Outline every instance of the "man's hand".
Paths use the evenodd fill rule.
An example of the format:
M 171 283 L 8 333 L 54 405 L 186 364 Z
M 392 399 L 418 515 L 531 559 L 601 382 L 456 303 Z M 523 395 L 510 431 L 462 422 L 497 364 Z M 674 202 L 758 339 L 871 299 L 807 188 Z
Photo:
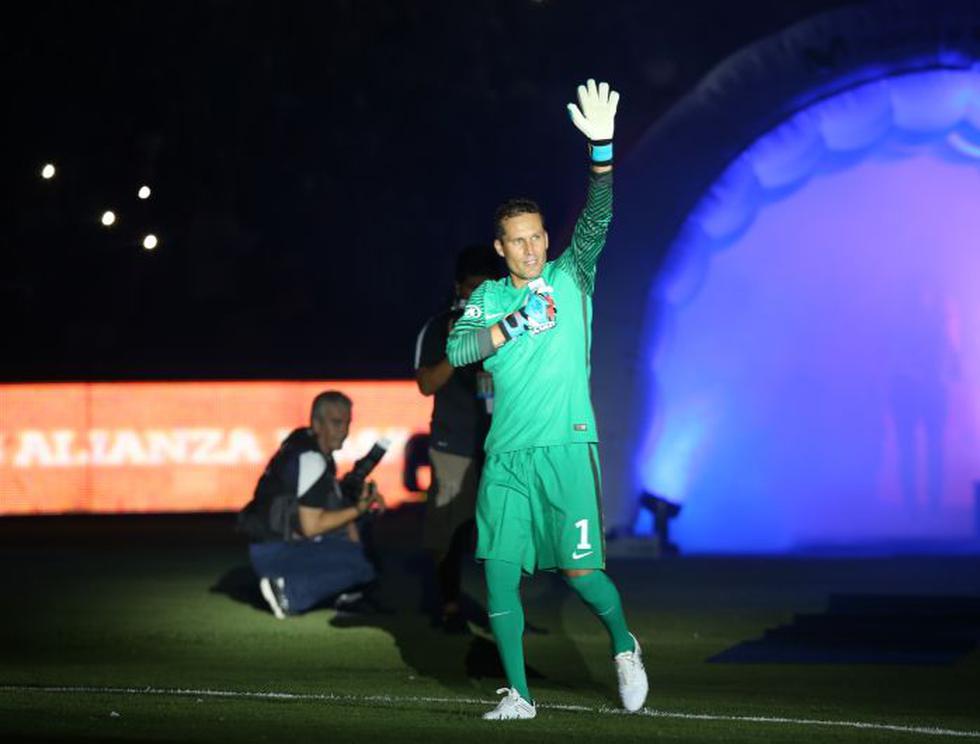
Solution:
M 549 286 L 540 277 L 528 284 L 530 291 L 526 303 L 523 309 L 528 321 L 528 330 L 534 334 L 540 333 L 554 327 L 556 323 L 557 308 L 552 295 L 553 288 Z
M 371 488 L 373 495 L 372 500 L 376 507 L 378 514 L 384 514 L 388 508 L 384 497 L 377 489 L 374 483 L 371 483 Z
M 374 507 L 375 511 L 380 514 L 386 510 L 386 506 L 384 498 L 377 490 L 377 486 L 372 480 L 364 484 L 361 495 L 357 504 L 357 510 L 362 514 L 366 513 Z
M 502 339 L 498 346 L 528 332 L 535 334 L 548 330 L 556 325 L 556 306 L 551 293 L 553 289 L 545 284 L 544 280 L 539 278 L 528 284 L 529 291 L 523 306 L 508 315 L 499 323 L 495 327 L 500 329 Z
M 578 86 L 578 105 L 570 103 L 567 108 L 573 123 L 592 142 L 612 141 L 614 131 L 614 122 L 620 93 L 610 90 L 608 83 L 602 82 L 597 85 L 594 79 L 589 79 L 585 85 Z

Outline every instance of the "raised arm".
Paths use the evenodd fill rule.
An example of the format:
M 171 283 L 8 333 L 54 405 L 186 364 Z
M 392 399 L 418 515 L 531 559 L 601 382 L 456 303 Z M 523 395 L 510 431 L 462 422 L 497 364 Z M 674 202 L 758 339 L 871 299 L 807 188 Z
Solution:
M 570 246 L 556 263 L 558 267 L 572 274 L 583 291 L 592 294 L 597 261 L 605 242 L 609 224 L 612 217 L 612 175 L 614 122 L 620 95 L 603 82 L 598 84 L 592 79 L 578 88 L 578 104 L 568 104 L 569 115 L 576 127 L 588 137 L 591 166 L 589 188 L 585 206 L 576 224 Z
M 576 223 L 569 247 L 556 262 L 556 267 L 571 274 L 580 288 L 589 295 L 593 293 L 598 258 L 605 244 L 609 225 L 612 218 L 612 172 L 596 173 L 594 169 L 590 176 L 586 204 Z

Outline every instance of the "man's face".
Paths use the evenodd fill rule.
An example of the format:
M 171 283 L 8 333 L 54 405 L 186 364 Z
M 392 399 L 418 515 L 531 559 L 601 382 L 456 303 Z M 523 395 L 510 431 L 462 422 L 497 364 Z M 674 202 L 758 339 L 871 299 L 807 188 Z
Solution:
M 503 237 L 494 241 L 495 251 L 504 258 L 515 285 L 519 288 L 539 276 L 543 270 L 547 258 L 548 236 L 543 225 L 542 216 L 537 213 L 526 213 L 502 220 Z
M 463 281 L 456 284 L 456 292 L 458 297 L 463 300 L 467 300 L 472 294 L 478 286 L 490 278 L 482 275 L 467 275 Z
M 352 415 L 351 408 L 341 403 L 326 404 L 322 410 L 322 415 L 311 422 L 320 449 L 323 453 L 328 455 L 341 448 L 349 432 Z

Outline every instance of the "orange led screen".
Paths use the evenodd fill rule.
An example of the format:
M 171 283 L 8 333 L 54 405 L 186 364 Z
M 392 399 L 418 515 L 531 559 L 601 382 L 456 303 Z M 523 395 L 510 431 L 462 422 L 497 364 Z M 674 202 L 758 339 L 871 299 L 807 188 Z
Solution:
M 420 395 L 414 382 L 329 381 L 325 382 L 199 382 L 26 384 L 0 385 L 0 515 L 82 512 L 169 512 L 239 510 L 251 497 L 255 482 L 283 438 L 294 428 L 308 424 L 310 402 L 321 390 L 338 389 L 354 399 L 353 420 L 349 439 L 335 457 L 341 475 L 381 437 L 390 437 L 393 446 L 371 476 L 392 505 L 419 497 L 403 487 L 404 447 L 410 436 L 427 433 L 432 401 Z

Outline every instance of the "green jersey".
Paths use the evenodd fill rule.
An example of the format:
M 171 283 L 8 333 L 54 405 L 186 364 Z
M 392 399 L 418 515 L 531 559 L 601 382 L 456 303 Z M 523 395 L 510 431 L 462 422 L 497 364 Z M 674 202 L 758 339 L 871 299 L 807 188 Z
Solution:
M 540 276 L 549 287 L 556 309 L 555 326 L 536 334 L 528 332 L 505 344 L 483 362 L 485 369 L 493 375 L 495 400 L 491 426 L 484 447 L 489 454 L 529 448 L 598 441 L 590 394 L 590 369 L 592 298 L 597 260 L 605 241 L 612 214 L 612 173 L 591 174 L 586 204 L 576 224 L 570 245 L 558 260 L 547 262 Z M 477 331 L 500 322 L 505 316 L 523 306 L 530 290 L 527 286 L 517 289 L 509 276 L 500 280 L 483 282 L 472 294 L 462 317 L 454 326 L 447 344 L 448 361 L 456 368 L 480 359 Z

